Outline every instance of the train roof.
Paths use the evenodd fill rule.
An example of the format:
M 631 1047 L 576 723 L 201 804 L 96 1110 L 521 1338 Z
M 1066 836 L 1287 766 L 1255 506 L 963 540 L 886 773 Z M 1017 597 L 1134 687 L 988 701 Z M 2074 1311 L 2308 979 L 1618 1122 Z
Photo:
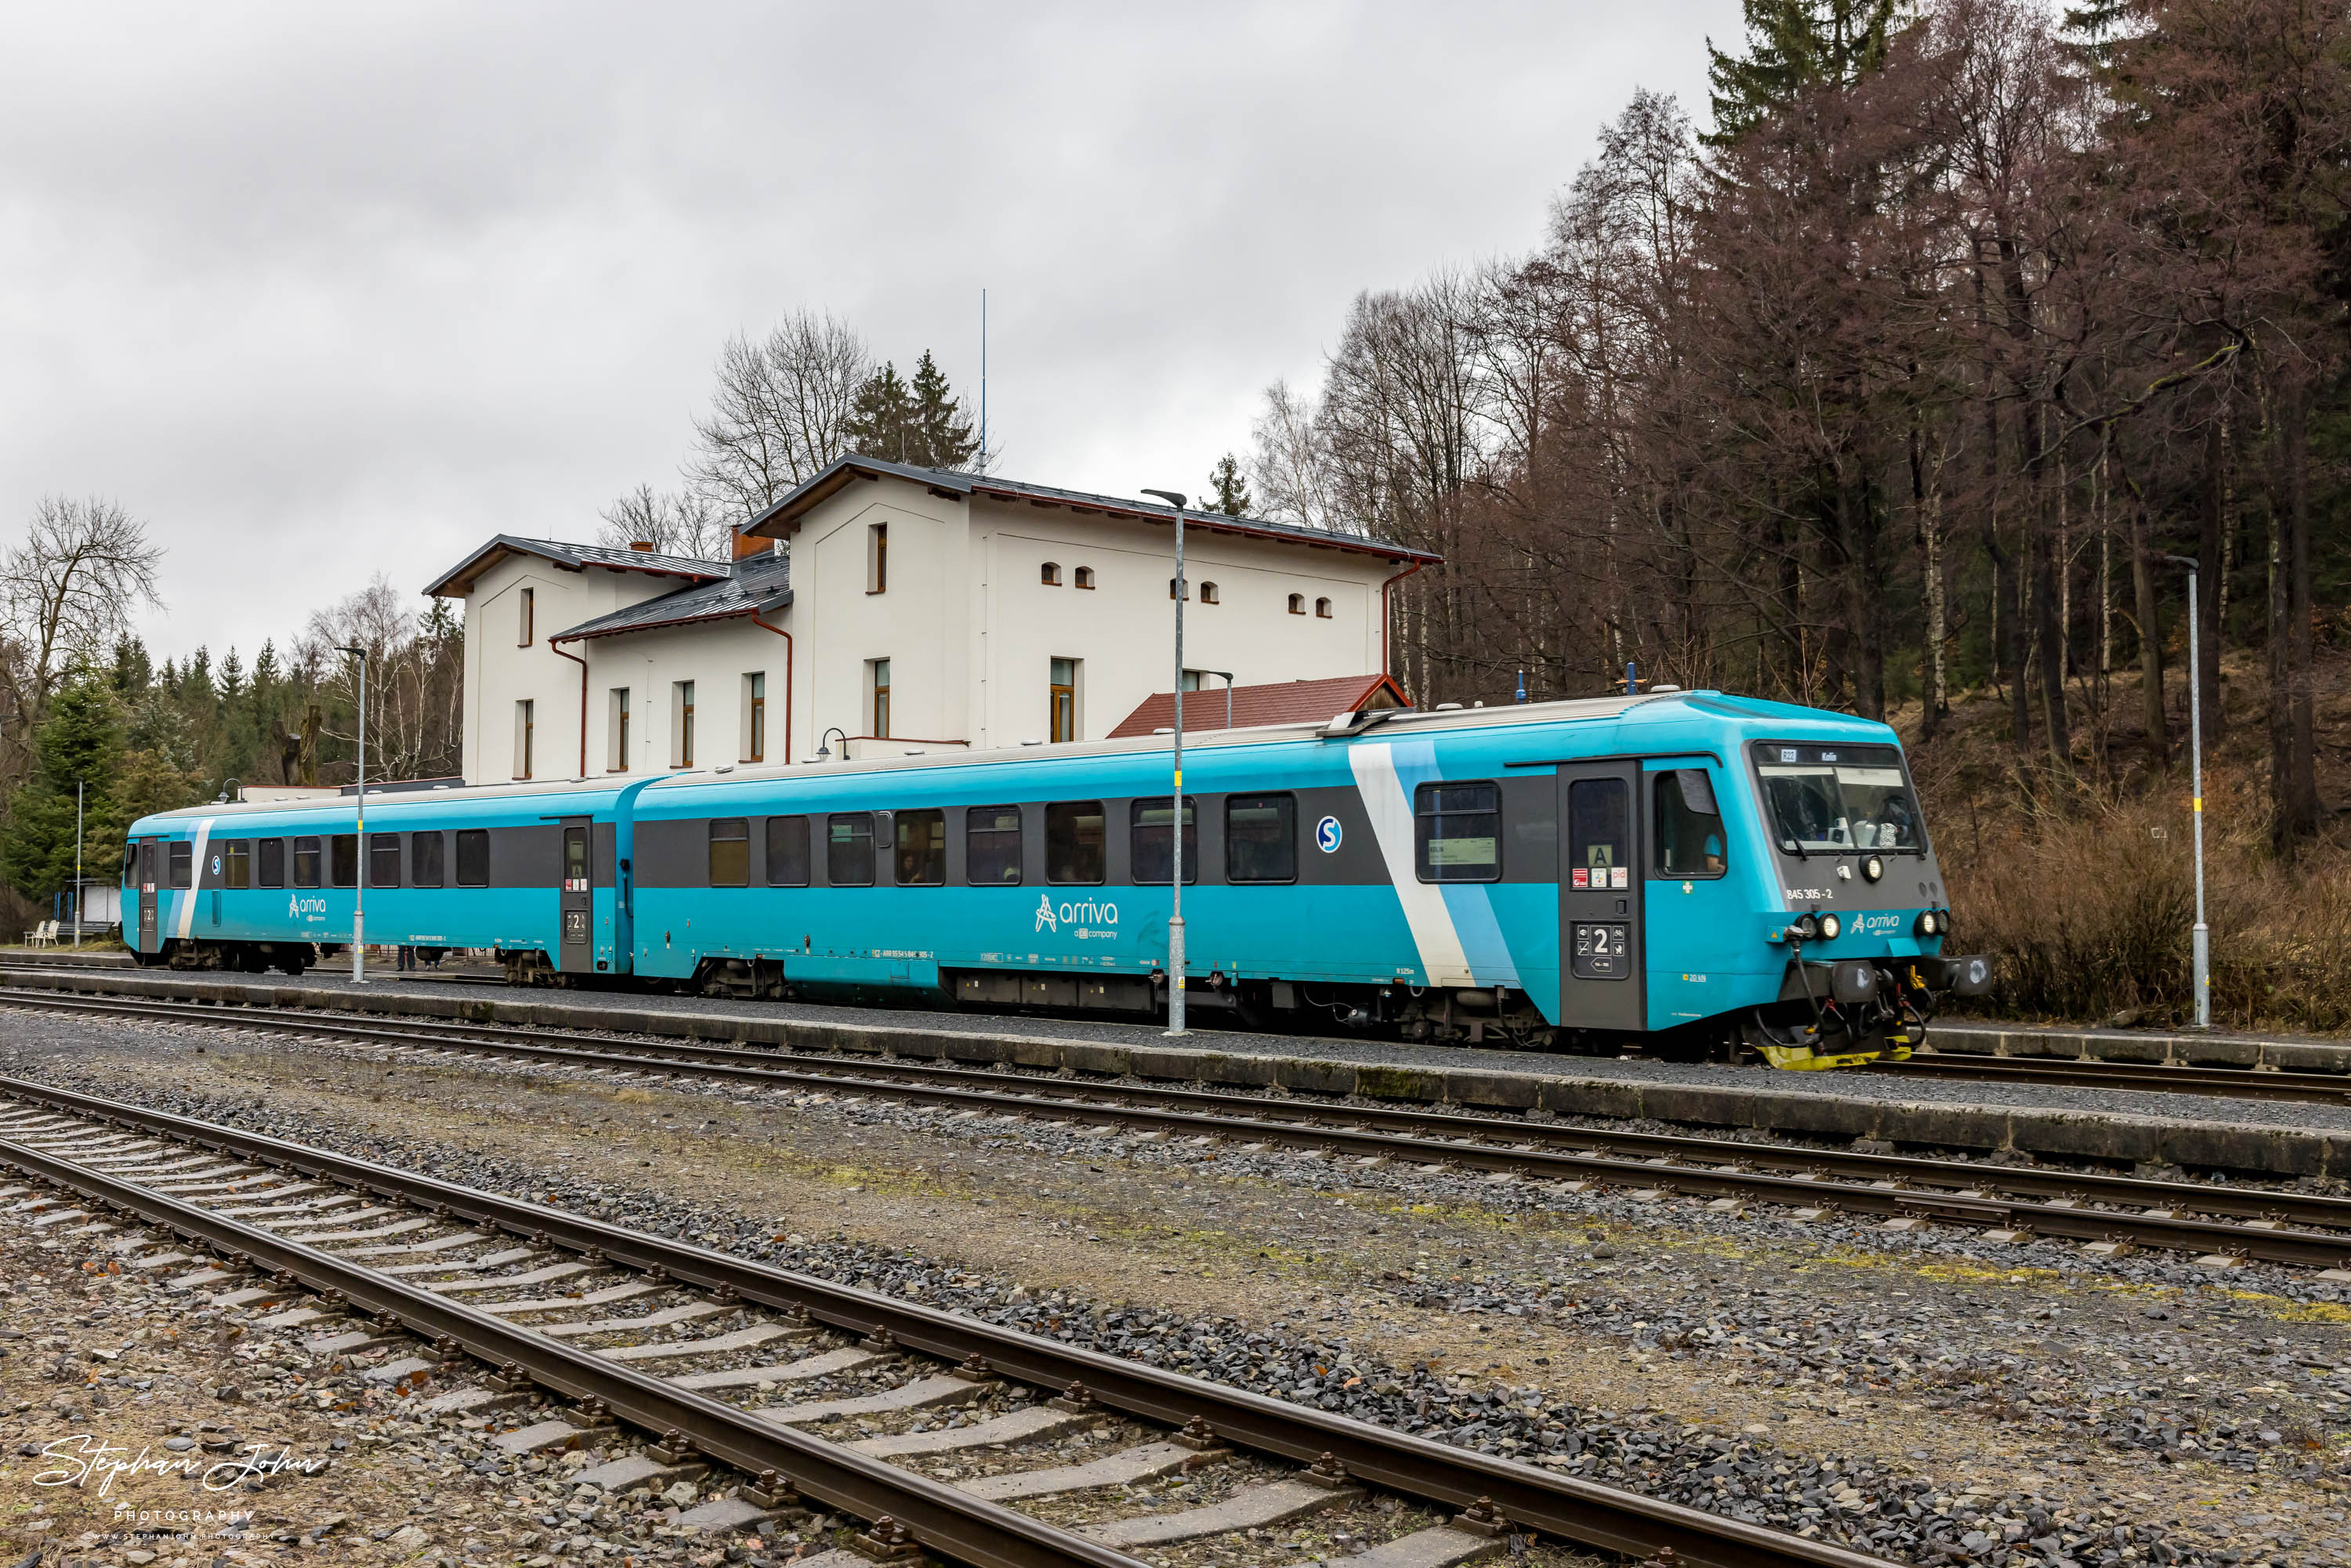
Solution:
M 1320 739 L 1341 743 L 1360 737 L 1386 737 L 1634 719 L 1697 719 L 1729 727 L 1744 737 L 1774 735 L 1896 741 L 1888 727 L 1852 715 L 1709 691 L 1655 690 L 1634 696 L 1612 696 L 1485 707 L 1384 710 L 1341 714 L 1322 724 L 1287 723 L 1186 736 L 1186 752 L 1197 753 Z M 490 784 L 370 794 L 371 809 L 501 803 L 539 798 L 580 798 L 581 812 L 630 789 L 658 791 L 759 780 L 795 779 L 967 766 L 1121 757 L 1165 751 L 1172 737 L 1160 734 L 1121 739 L 971 750 L 908 747 L 901 756 L 813 763 L 733 765 L 647 775 Z M 150 821 L 266 813 L 350 812 L 354 796 L 265 802 L 214 802 L 156 814 Z

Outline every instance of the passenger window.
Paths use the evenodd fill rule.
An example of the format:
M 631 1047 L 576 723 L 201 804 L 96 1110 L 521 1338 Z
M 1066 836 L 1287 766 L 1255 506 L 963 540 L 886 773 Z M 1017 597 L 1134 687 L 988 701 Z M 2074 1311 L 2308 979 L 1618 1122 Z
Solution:
M 369 886 L 381 888 L 396 888 L 402 885 L 402 876 L 400 836 L 396 833 L 371 833 L 369 837 Z
M 1016 805 L 968 809 L 967 816 L 967 882 L 973 886 L 1018 884 L 1022 881 L 1020 810 Z
M 122 881 L 125 887 L 136 886 L 135 872 L 138 851 L 136 844 L 127 842 L 124 848 L 122 865 Z
M 224 886 L 233 890 L 249 889 L 251 867 L 250 843 L 246 841 L 232 841 L 224 847 Z
M 193 845 L 186 841 L 170 843 L 168 864 L 170 887 L 175 889 L 187 889 L 192 885 Z
M 410 850 L 411 883 L 417 887 L 441 887 L 444 880 L 444 837 L 440 831 L 420 831 L 411 834 Z
M 1709 777 L 1704 768 L 1678 768 L 1655 773 L 1656 870 L 1661 876 L 1675 879 L 1713 878 L 1725 874 L 1727 865 L 1723 826 Z
M 872 812 L 834 813 L 828 818 L 828 882 L 834 886 L 870 886 L 874 880 L 873 822 Z
M 707 856 L 708 883 L 714 887 L 747 885 L 749 864 L 749 842 L 747 819 L 719 819 L 709 822 Z
M 1284 794 L 1228 796 L 1226 810 L 1227 880 L 1231 883 L 1286 883 L 1297 880 L 1294 796 Z
M 1423 784 L 1416 793 L 1416 833 L 1418 878 L 1425 882 L 1492 882 L 1499 879 L 1499 787 L 1490 782 Z
M 1105 856 L 1104 810 L 1100 800 L 1050 803 L 1045 807 L 1047 879 L 1050 883 L 1097 884 L 1105 881 Z
M 357 877 L 358 839 L 355 833 L 332 835 L 329 841 L 330 847 L 329 865 L 331 884 L 337 887 L 355 886 Z
M 455 883 L 461 886 L 482 887 L 489 884 L 489 832 L 486 830 L 470 830 L 457 831 L 455 846 Z
M 316 836 L 306 836 L 294 839 L 294 885 L 298 888 L 317 888 L 321 885 L 321 840 Z
M 1131 880 L 1137 884 L 1170 883 L 1174 852 L 1170 826 L 1174 813 L 1170 797 L 1138 799 L 1131 803 Z M 1198 880 L 1197 834 L 1195 801 L 1186 796 L 1183 808 L 1184 880 L 1187 885 Z
M 258 841 L 256 886 L 263 888 L 277 888 L 285 886 L 285 840 L 273 838 Z
M 1571 784 L 1569 798 L 1569 875 L 1573 888 L 1627 888 L 1631 860 L 1626 785 L 1623 779 L 1579 779 Z
M 946 879 L 946 850 L 945 814 L 943 810 L 911 810 L 894 813 L 894 880 L 901 885 L 943 885 Z
M 805 817 L 774 817 L 767 820 L 765 846 L 768 883 L 772 886 L 806 886 L 810 880 L 809 844 L 809 822 Z

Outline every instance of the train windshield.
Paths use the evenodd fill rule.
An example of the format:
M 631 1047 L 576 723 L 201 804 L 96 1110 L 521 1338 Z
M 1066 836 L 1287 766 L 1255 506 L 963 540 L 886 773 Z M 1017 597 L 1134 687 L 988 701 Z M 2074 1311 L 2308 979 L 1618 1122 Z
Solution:
M 1782 852 L 1798 854 L 1866 852 L 1925 853 L 1922 821 L 1902 770 L 1896 748 L 1768 745 L 1756 747 L 1759 774 Z

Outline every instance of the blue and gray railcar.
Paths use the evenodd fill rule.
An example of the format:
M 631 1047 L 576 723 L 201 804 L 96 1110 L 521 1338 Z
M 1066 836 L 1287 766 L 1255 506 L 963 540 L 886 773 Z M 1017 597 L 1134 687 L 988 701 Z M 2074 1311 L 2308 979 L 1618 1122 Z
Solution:
M 124 935 L 145 964 L 296 973 L 349 942 L 360 896 L 370 943 L 495 950 L 515 984 L 663 987 L 746 998 L 910 998 L 1143 1019 L 1165 1009 L 1174 833 L 1182 832 L 1191 1012 L 1203 1024 L 1374 1030 L 1409 1039 L 1693 1057 L 1750 1051 L 1782 1067 L 1831 1067 L 1908 1053 L 1943 994 L 1987 988 L 1984 960 L 1944 956 L 1950 911 L 1897 738 L 1883 724 L 1704 691 L 1499 708 L 1344 715 L 1326 724 L 1212 732 L 1187 747 L 1180 830 L 1164 739 L 1029 748 L 370 795 L 362 833 L 352 800 L 216 804 L 146 818 L 133 827 L 124 862 Z

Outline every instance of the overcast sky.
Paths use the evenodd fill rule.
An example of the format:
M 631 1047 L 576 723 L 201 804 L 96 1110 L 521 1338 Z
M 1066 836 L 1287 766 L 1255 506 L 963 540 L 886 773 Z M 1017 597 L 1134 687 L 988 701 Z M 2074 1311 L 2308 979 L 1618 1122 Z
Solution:
M 0 76 L 0 536 L 14 536 L 42 493 L 98 494 L 121 502 L 166 545 L 166 610 L 143 622 L 157 654 L 255 647 L 381 572 L 414 591 L 494 532 L 590 538 L 600 506 L 641 480 L 671 485 L 721 340 L 806 304 L 844 315 L 903 368 L 927 346 L 966 393 L 977 392 L 979 289 L 989 289 L 989 424 L 1008 476 L 1124 495 L 1148 484 L 1196 491 L 1218 454 L 1243 448 L 1263 386 L 1279 376 L 1311 386 L 1353 294 L 1531 245 L 1555 193 L 1638 84 L 1704 110 L 1704 36 L 1738 37 L 1738 0 L 1568 0 L 1564 3 L 1123 6 L 239 5 L 15 7 Z

